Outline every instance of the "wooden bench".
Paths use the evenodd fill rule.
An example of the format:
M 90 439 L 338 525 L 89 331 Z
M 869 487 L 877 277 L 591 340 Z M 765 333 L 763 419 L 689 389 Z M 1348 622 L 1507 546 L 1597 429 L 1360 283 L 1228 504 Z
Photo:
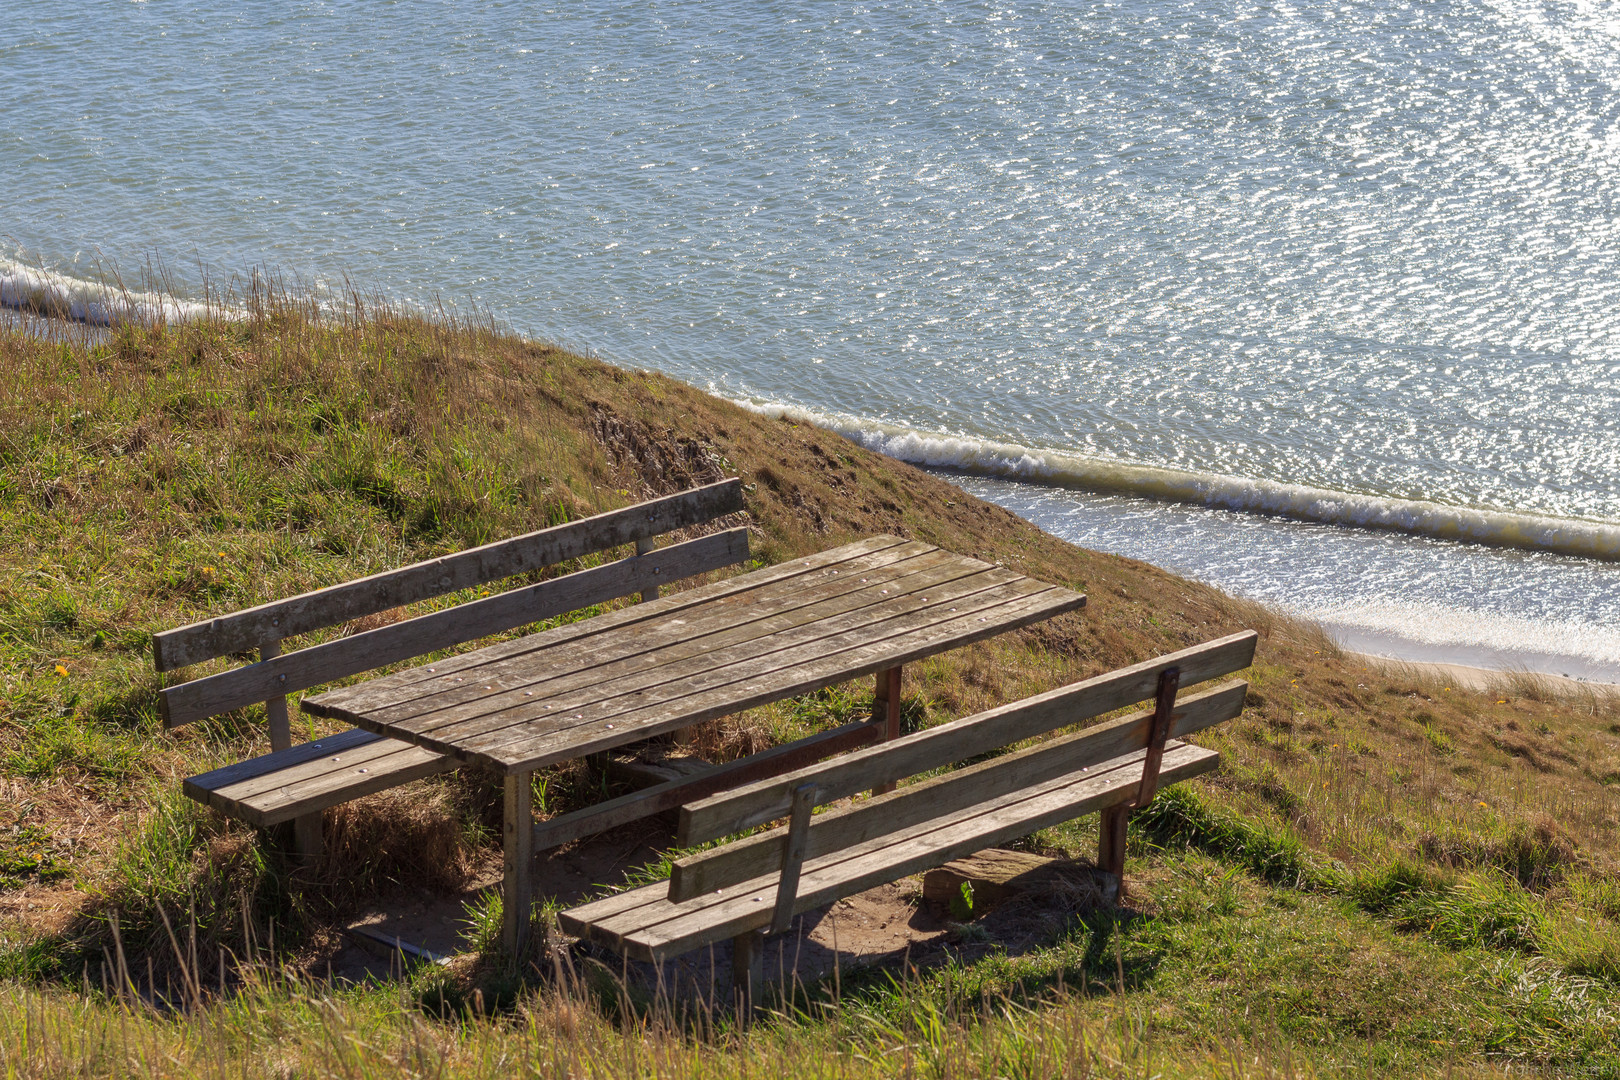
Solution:
M 265 701 L 272 752 L 183 780 L 185 794 L 261 829 L 293 821 L 293 848 L 307 861 L 321 853 L 321 810 L 354 798 L 458 767 L 460 763 L 433 751 L 357 729 L 293 746 L 285 695 L 629 595 L 656 598 L 661 586 L 693 575 L 744 562 L 748 557 L 747 529 L 736 528 L 657 548 L 657 536 L 744 510 L 740 480 L 725 481 L 153 635 L 156 670 L 164 673 L 211 659 L 258 650 L 257 662 L 171 686 L 160 692 L 160 710 L 169 729 Z M 413 603 L 474 588 L 634 543 L 635 555 L 288 653 L 281 652 L 283 640 Z
M 566 932 L 608 945 L 630 958 L 658 963 L 729 938 L 733 941 L 733 981 L 745 1006 L 762 984 L 762 936 L 786 931 L 795 915 L 1096 810 L 1104 813 L 1098 863 L 1122 881 L 1125 829 L 1129 809 L 1147 804 L 1159 787 L 1215 768 L 1219 755 L 1179 740 L 1240 714 L 1248 684 L 1235 680 L 1178 700 L 1177 689 L 1240 671 L 1251 664 L 1257 635 L 1245 631 L 683 806 L 677 840 L 683 847 L 704 843 L 786 818 L 787 824 L 678 860 L 668 881 L 628 890 L 560 914 Z M 1006 747 L 1150 699 L 1155 708 L 1006 754 Z M 960 762 L 999 752 L 997 757 L 817 815 L 817 807 Z

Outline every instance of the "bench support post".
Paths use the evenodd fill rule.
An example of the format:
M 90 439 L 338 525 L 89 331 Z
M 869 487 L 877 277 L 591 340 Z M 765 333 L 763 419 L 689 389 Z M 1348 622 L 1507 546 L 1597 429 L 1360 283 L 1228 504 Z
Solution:
M 882 723 L 883 727 L 878 740 L 884 742 L 900 738 L 901 716 L 901 688 L 902 666 L 898 666 L 877 672 L 876 678 L 873 723 Z M 873 795 L 881 795 L 895 790 L 895 782 L 889 782 L 872 788 Z
M 285 696 L 276 696 L 265 701 L 271 747 L 273 752 L 288 750 L 291 746 L 290 722 Z M 280 640 L 266 642 L 261 646 L 259 651 L 261 663 L 281 655 Z
M 790 821 L 770 932 L 775 935 L 785 932 L 791 924 L 802 866 L 805 856 L 810 822 L 820 791 L 815 784 L 801 784 L 793 790 Z
M 635 551 L 638 556 L 647 554 L 657 549 L 657 545 L 654 538 L 648 537 L 635 541 Z M 658 599 L 661 591 L 659 586 L 655 585 L 649 589 L 643 590 L 640 594 L 640 602 L 646 602 Z
M 1129 805 L 1123 803 L 1108 807 L 1101 811 L 1100 819 L 1097 864 L 1117 881 L 1116 903 L 1124 898 L 1124 863 L 1129 809 Z
M 324 853 L 324 840 L 322 830 L 322 814 L 318 811 L 292 819 L 292 852 L 297 862 L 306 870 L 318 863 Z M 292 745 L 288 707 L 285 695 L 278 695 L 265 701 L 269 735 L 272 752 L 288 750 Z M 260 645 L 259 656 L 261 662 L 281 656 L 281 641 L 273 640 Z
M 1097 864 L 1117 881 L 1115 903 L 1122 903 L 1126 897 L 1124 867 L 1128 820 L 1131 811 L 1148 805 L 1156 792 L 1160 770 L 1169 734 L 1173 724 L 1173 709 L 1179 684 L 1180 668 L 1172 665 L 1160 674 L 1155 701 L 1155 710 L 1151 719 L 1141 781 L 1135 799 L 1104 809 L 1101 813 Z
M 739 1019 L 745 1023 L 751 1018 L 764 985 L 763 965 L 764 957 L 763 939 L 765 934 L 760 930 L 750 930 L 733 938 L 732 970 L 733 990 Z
M 503 849 L 504 860 L 502 893 L 503 905 L 502 944 L 515 962 L 525 944 L 530 925 L 533 864 L 533 830 L 531 770 L 505 774 L 504 779 Z

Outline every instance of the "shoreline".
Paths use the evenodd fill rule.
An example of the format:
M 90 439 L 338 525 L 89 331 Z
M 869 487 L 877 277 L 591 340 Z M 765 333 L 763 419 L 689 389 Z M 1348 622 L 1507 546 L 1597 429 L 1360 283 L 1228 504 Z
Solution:
M 1435 661 L 1416 660 L 1345 649 L 1344 656 L 1387 673 L 1412 673 L 1424 678 L 1446 682 L 1451 687 L 1471 691 L 1500 690 L 1509 691 L 1528 682 L 1559 696 L 1575 696 L 1587 694 L 1607 694 L 1620 695 L 1620 683 L 1606 682 L 1526 669 L 1498 669 Z
M 1288 617 L 1316 623 L 1348 656 L 1385 670 L 1401 669 L 1421 672 L 1475 691 L 1531 677 L 1568 692 L 1620 690 L 1620 670 L 1558 653 L 1531 650 L 1506 654 L 1482 644 L 1439 646 L 1412 639 L 1314 619 L 1307 614 L 1284 611 Z M 79 336 L 103 336 L 107 330 L 92 323 L 0 303 L 0 325 L 47 340 L 64 341 Z M 950 481 L 956 469 L 925 463 L 921 467 Z M 1074 542 L 1031 520 L 1034 526 L 1064 542 Z M 1185 571 L 1162 565 L 1161 569 L 1183 577 Z M 903 461 L 907 458 L 878 450 L 884 456 Z M 849 439 L 849 434 L 834 427 L 832 431 Z M 1010 481 L 1029 484 L 1028 477 Z M 1205 582 L 1219 588 L 1219 583 Z M 1238 593 L 1227 594 L 1242 599 Z

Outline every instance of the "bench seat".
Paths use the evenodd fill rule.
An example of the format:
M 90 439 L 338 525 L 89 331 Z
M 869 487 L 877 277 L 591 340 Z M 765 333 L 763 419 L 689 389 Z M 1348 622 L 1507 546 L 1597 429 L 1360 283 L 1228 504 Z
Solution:
M 1146 751 L 1140 750 L 1042 782 L 1022 786 L 961 809 L 804 861 L 792 910 L 796 914 L 1132 798 L 1141 786 Z M 611 946 L 626 956 L 655 963 L 771 925 L 780 874 L 773 873 L 681 902 L 670 901 L 670 884 L 659 882 L 588 903 L 558 916 L 564 931 Z M 1166 746 L 1158 777 L 1165 785 L 1210 771 L 1219 764 L 1218 753 L 1173 740 Z M 816 818 L 818 823 L 839 814 L 881 815 L 884 804 L 930 799 L 931 788 L 951 781 L 949 776 L 907 787 Z
M 340 734 L 310 741 L 185 779 L 182 789 L 190 797 L 259 828 L 265 828 L 369 794 L 458 767 L 459 762 L 426 749 L 357 729 L 350 729 Z

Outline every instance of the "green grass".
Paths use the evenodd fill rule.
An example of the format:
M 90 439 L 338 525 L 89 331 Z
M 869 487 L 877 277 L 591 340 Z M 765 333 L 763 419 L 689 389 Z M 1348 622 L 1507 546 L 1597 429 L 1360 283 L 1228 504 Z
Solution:
M 1483 695 L 1356 665 L 1310 629 L 1146 566 L 1071 548 L 931 477 L 803 425 L 760 418 L 657 375 L 628 372 L 477 325 L 435 324 L 366 302 L 318 319 L 306 300 L 261 287 L 242 322 L 130 328 L 64 345 L 0 329 L 0 751 L 0 1070 L 9 1075 L 1115 1076 L 1619 1074 L 1620 900 L 1613 834 L 1620 817 L 1620 711 L 1608 696 L 1561 697 L 1522 675 Z M 1244 717 L 1201 739 L 1225 760 L 1218 774 L 1167 790 L 1131 825 L 1132 908 L 1120 916 L 1086 912 L 1027 953 L 1000 954 L 970 927 L 943 964 L 851 971 L 806 988 L 749 1033 L 722 1016 L 672 1018 L 585 962 L 577 984 L 536 975 L 493 949 L 498 903 L 469 910 L 467 958 L 393 982 L 343 988 L 320 979 L 335 928 L 397 881 L 457 889 L 497 850 L 498 792 L 477 773 L 436 778 L 327 812 L 328 860 L 298 881 L 261 837 L 179 796 L 179 778 L 265 749 L 261 706 L 166 733 L 148 651 L 152 632 L 731 474 L 744 477 L 758 566 L 882 531 L 918 538 L 1090 592 L 1085 612 L 908 667 L 903 722 L 912 731 L 1248 625 L 1263 633 Z M 871 686 L 838 687 L 698 727 L 686 748 L 718 761 L 868 715 Z M 601 795 L 601 778 L 574 764 L 536 778 L 541 812 L 561 812 Z M 1094 851 L 1094 818 L 1025 837 L 1022 846 L 1058 855 Z M 627 883 L 667 875 L 670 853 L 624 878 Z M 130 996 L 124 977 L 166 997 L 158 1010 Z M 374 626 L 363 619 L 308 640 Z

